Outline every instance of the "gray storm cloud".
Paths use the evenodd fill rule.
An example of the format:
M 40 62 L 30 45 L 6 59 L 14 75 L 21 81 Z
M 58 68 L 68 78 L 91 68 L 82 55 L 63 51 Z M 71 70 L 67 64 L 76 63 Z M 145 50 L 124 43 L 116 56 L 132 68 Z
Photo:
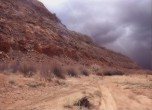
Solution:
M 151 48 L 152 42 L 152 5 L 151 0 L 83 0 L 85 1 L 79 0 L 60 0 L 60 3 L 57 5 L 51 5 L 52 1 L 42 0 L 42 1 L 50 11 L 53 11 L 69 29 L 86 34 L 92 37 L 95 42 L 102 46 L 104 46 L 115 51 L 119 52 L 128 56 L 138 63 L 140 65 L 145 68 L 152 69 L 151 59 L 152 57 L 151 51 L 152 47 Z

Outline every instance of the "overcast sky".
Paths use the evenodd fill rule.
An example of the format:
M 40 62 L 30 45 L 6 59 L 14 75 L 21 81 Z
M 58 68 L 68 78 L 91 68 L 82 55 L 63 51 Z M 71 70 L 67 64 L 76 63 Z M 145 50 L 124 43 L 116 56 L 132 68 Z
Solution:
M 152 70 L 152 63 L 151 65 L 152 57 L 151 51 L 152 47 L 151 45 L 152 41 L 152 0 L 41 0 L 44 4 L 51 12 L 56 13 L 56 14 L 62 22 L 64 24 L 70 29 L 79 32 L 86 34 L 92 37 L 94 41 L 100 45 L 121 53 L 128 56 L 145 68 L 151 68 Z

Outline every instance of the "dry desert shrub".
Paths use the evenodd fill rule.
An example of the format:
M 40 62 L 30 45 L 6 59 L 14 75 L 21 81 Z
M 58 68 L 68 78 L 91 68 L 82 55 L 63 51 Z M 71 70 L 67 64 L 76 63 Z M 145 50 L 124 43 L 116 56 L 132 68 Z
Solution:
M 103 72 L 98 72 L 94 75 L 100 76 L 104 76 Z
M 49 63 L 42 63 L 41 65 L 35 64 L 34 64 L 27 62 L 11 61 L 13 62 L 7 63 L 0 63 L 0 71 L 7 71 L 9 73 L 20 73 L 24 75 L 26 77 L 31 77 L 36 74 L 39 73 L 41 78 L 43 78 L 48 81 L 52 81 L 53 78 L 57 78 L 64 79 L 66 78 L 66 75 L 72 77 L 79 77 L 81 75 L 85 76 L 89 76 L 90 72 L 85 66 L 79 65 L 72 65 L 68 66 L 63 64 L 60 64 L 60 62 L 55 62 L 53 61 Z
M 103 76 L 103 69 L 98 65 L 97 64 L 93 64 L 92 66 L 91 64 L 90 71 L 94 73 L 93 74 L 100 76 Z
M 106 70 L 102 70 L 104 71 L 102 72 L 104 76 L 108 76 L 119 75 L 124 75 L 124 73 L 122 71 L 114 69 L 104 69 Z
M 53 81 L 51 80 L 56 77 L 58 78 L 65 79 L 65 75 L 62 67 L 60 64 L 56 63 L 52 62 L 54 63 L 47 64 L 43 64 L 40 70 L 40 73 L 42 77 L 49 81 Z
M 26 77 L 30 77 L 34 75 L 37 71 L 35 67 L 33 65 L 29 64 L 20 64 L 19 72 L 24 73 L 22 74 Z
M 84 69 L 82 71 L 81 69 L 81 74 L 85 76 L 89 76 L 89 74 L 90 74 L 88 70 Z
M 80 99 L 75 103 L 74 102 L 74 106 L 77 106 L 81 108 L 79 109 L 87 108 L 88 109 L 92 106 L 89 101 L 88 98 L 89 97 L 83 97 Z
M 15 61 L 9 63 L 3 62 L 1 62 L 0 65 L 0 71 L 2 72 L 6 71 L 5 72 L 11 73 L 9 72 L 14 73 L 15 73 L 19 70 L 19 66 L 20 66 L 19 62 Z
M 72 68 L 67 69 L 67 72 L 68 76 L 73 77 L 78 77 L 78 73 L 79 74 L 77 70 L 76 69 L 71 67 Z
M 85 67 L 80 67 L 80 74 L 85 76 L 89 76 L 90 75 L 90 71 Z
M 40 70 L 40 73 L 41 77 L 48 81 L 52 81 L 53 76 L 51 72 L 50 67 L 51 66 L 42 64 L 42 66 Z
M 65 79 L 65 75 L 61 65 L 57 64 L 53 64 L 51 67 L 51 72 L 57 77 L 63 79 Z
M 71 77 L 78 77 L 82 75 L 85 76 L 89 76 L 90 75 L 90 71 L 84 66 L 80 65 L 72 65 L 68 66 L 64 66 L 64 68 L 66 75 L 70 76 Z
M 152 71 L 148 70 L 145 72 L 145 74 L 150 75 L 152 75 Z
M 102 68 L 98 65 L 96 64 L 92 64 L 94 65 L 91 65 L 90 70 L 91 68 L 91 71 L 96 73 L 100 71 L 101 69 Z
M 26 77 L 30 77 L 37 72 L 36 67 L 35 68 L 32 64 L 24 63 L 25 64 L 18 62 L 20 61 L 13 61 L 9 63 L 1 62 L 0 65 L 0 71 L 2 72 L 6 71 L 4 72 L 11 73 L 17 73 L 18 72 L 22 74 Z
M 44 87 L 46 85 L 44 83 L 38 82 L 30 82 L 26 84 L 28 87 L 33 88 Z
M 0 62 L 0 72 L 3 72 L 8 69 L 8 64 L 4 62 Z
M 9 64 L 9 68 L 10 72 L 15 73 L 19 71 L 20 67 L 20 62 L 18 61 L 14 61 Z

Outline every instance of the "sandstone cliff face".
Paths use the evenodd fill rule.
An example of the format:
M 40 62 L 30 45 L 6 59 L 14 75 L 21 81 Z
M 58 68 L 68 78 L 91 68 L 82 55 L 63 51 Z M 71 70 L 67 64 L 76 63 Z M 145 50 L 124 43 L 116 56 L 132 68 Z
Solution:
M 23 60 L 36 59 L 31 62 L 41 62 L 44 60 L 49 60 L 53 58 L 60 60 L 60 62 L 65 63 L 63 59 L 67 58 L 70 59 L 70 62 L 74 62 L 80 64 L 86 65 L 97 64 L 104 66 L 109 66 L 123 68 L 138 68 L 138 66 L 128 58 L 120 54 L 111 51 L 101 47 L 99 47 L 93 43 L 91 39 L 87 36 L 68 30 L 55 15 L 48 11 L 44 6 L 44 5 L 36 0 L 0 0 L 0 49 L 2 56 L 0 60 L 3 61 L 19 60 Z

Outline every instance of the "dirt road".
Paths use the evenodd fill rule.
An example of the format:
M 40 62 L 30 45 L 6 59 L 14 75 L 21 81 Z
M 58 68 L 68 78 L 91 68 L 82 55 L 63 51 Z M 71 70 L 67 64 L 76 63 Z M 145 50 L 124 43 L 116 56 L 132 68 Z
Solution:
M 30 79 L 20 78 L 13 76 L 16 78 L 13 78 L 14 82 L 13 84 L 7 83 L 11 80 L 9 77 L 5 77 L 6 78 L 5 83 L 5 87 L 8 86 L 7 89 L 6 91 L 4 87 L 0 89 L 1 94 L 0 97 L 1 110 L 82 110 L 137 110 L 151 110 L 152 100 L 152 78 L 150 75 L 149 77 L 143 76 L 116 76 L 100 78 L 96 76 L 85 77 L 79 78 L 68 78 L 67 80 L 63 81 L 59 81 L 57 85 L 43 84 L 42 83 L 42 82 L 35 81 L 35 79 L 29 78 Z M 2 94 L 2 90 L 6 92 Z M 89 103 L 86 106 L 85 103 Z M 1 75 L 0 77 L 1 77 L 5 78 Z M 86 99 L 87 100 L 82 100 L 82 99 Z M 35 84 L 35 86 L 33 85 L 31 84 Z M 8 89 L 9 86 L 10 89 Z

